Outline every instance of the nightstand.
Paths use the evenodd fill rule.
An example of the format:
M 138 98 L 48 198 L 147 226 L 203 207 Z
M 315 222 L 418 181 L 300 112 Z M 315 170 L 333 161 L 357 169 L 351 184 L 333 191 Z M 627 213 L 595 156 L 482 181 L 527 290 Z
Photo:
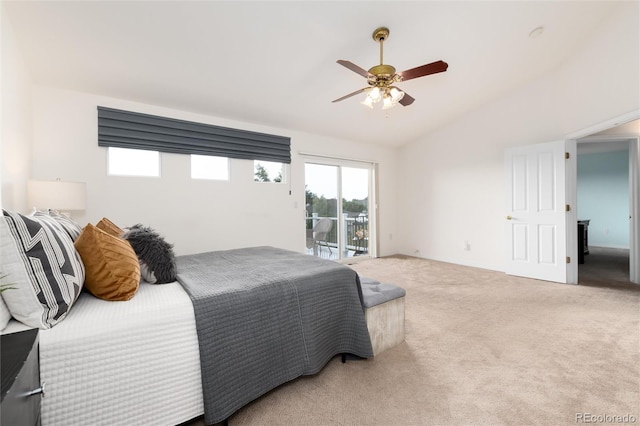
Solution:
M 0 360 L 1 372 L 1 394 L 0 421 L 1 425 L 24 426 L 40 425 L 40 401 L 44 393 L 44 385 L 40 385 L 38 346 L 38 328 L 25 331 L 3 335 L 0 342 L 1 356 Z

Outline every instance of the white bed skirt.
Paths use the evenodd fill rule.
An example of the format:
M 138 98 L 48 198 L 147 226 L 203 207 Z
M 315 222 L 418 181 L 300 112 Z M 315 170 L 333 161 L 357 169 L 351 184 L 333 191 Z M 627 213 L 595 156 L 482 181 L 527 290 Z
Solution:
M 187 294 L 177 282 L 159 285 L 142 282 L 134 298 L 125 302 L 107 302 L 83 292 L 66 319 L 52 329 L 40 331 L 40 359 L 41 381 L 46 383 L 46 397 L 42 399 L 42 426 L 53 425 L 176 425 L 203 414 L 202 390 L 198 344 L 193 307 Z M 3 334 L 26 329 L 24 325 L 12 319 Z

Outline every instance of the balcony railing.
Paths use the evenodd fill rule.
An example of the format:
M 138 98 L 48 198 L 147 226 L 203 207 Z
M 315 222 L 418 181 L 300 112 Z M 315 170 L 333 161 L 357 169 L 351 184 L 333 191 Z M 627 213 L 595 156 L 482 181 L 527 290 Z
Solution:
M 369 235 L 369 222 L 367 213 L 350 213 L 346 212 L 342 214 L 342 229 L 344 230 L 342 236 L 342 245 L 344 253 L 342 257 L 349 257 L 361 255 L 368 253 Z M 321 217 L 314 213 L 311 217 L 306 217 L 307 239 L 307 247 L 310 249 L 314 248 L 314 242 L 313 229 L 320 219 L 328 218 L 332 221 L 333 225 L 325 240 L 320 242 L 321 247 L 327 247 L 331 258 L 337 257 L 339 244 L 338 243 L 338 217 Z M 315 254 L 322 254 L 323 250 L 314 250 Z

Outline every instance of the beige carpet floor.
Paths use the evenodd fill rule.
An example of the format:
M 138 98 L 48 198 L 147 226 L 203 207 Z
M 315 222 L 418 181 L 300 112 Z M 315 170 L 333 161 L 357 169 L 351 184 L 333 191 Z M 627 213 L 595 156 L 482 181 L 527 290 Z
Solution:
M 581 269 L 580 276 L 588 285 L 566 285 L 509 276 L 498 272 L 409 257 L 389 257 L 361 262 L 350 266 L 362 275 L 403 286 L 406 290 L 406 341 L 370 360 L 354 360 L 343 364 L 335 357 L 318 375 L 297 379 L 280 387 L 241 409 L 228 420 L 230 425 L 567 425 L 599 420 L 640 420 L 640 287 L 627 282 L 595 277 Z M 595 253 L 587 257 L 585 265 L 595 262 Z M 205 424 L 199 419 L 189 425 Z

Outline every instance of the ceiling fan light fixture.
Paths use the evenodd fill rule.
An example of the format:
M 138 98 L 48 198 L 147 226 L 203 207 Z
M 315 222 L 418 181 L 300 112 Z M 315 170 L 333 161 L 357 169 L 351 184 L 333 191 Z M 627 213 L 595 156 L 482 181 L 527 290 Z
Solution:
M 372 99 L 368 94 L 363 101 L 362 100 L 361 104 L 373 109 L 373 105 L 374 101 Z
M 391 96 L 386 95 L 388 96 L 384 96 L 383 100 L 383 104 L 382 108 L 383 110 L 392 108 L 394 106 L 398 103 L 396 101 L 395 103 L 391 97 Z
M 397 88 L 395 87 L 391 87 L 389 94 L 390 95 L 393 102 L 396 103 L 398 102 L 404 97 L 405 93 Z
M 380 102 L 382 95 L 379 87 L 374 87 L 369 91 L 368 95 L 374 103 Z
M 373 109 L 373 106 L 382 100 L 382 109 L 388 109 L 394 107 L 406 94 L 395 86 L 385 87 L 380 87 L 376 86 L 366 90 L 366 98 L 360 103 L 366 106 Z

